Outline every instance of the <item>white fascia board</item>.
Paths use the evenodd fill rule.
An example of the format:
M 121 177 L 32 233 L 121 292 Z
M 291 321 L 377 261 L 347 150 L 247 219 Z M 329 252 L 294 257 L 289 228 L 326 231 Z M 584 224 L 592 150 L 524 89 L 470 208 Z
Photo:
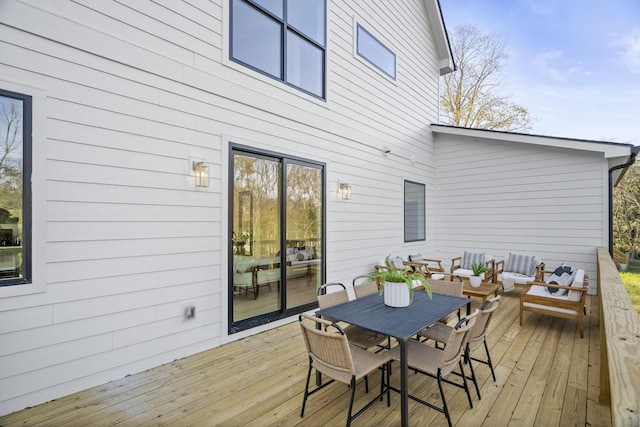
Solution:
M 455 63 L 452 55 L 446 30 L 440 7 L 438 0 L 424 0 L 430 30 L 435 43 L 435 47 L 438 59 L 438 63 L 440 74 L 441 76 L 449 73 L 455 71 Z
M 503 141 L 544 146 L 558 147 L 578 150 L 602 153 L 604 158 L 610 158 L 621 157 L 628 158 L 632 151 L 633 145 L 613 142 L 586 140 L 516 133 L 478 129 L 474 129 L 432 124 L 431 129 L 434 134 L 441 134 L 454 135 L 478 139 Z

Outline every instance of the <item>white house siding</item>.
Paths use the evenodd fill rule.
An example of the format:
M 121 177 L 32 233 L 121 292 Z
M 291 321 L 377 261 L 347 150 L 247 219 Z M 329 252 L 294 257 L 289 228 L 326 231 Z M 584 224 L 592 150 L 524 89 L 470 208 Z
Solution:
M 462 255 L 463 251 L 481 251 L 492 255 L 497 259 L 504 259 L 511 253 L 536 255 L 542 259 L 548 268 L 553 268 L 564 262 L 585 270 L 595 280 L 596 264 L 595 247 L 608 245 L 607 196 L 608 176 L 605 161 L 600 153 L 485 139 L 466 138 L 450 135 L 439 135 L 436 139 L 438 188 L 438 254 L 449 266 L 451 258 Z
M 0 87 L 35 96 L 34 107 L 43 112 L 34 118 L 34 158 L 43 160 L 34 172 L 33 217 L 42 219 L 43 227 L 34 228 L 34 271 L 35 288 L 0 287 L 0 415 L 186 356 L 237 338 L 227 336 L 226 245 L 228 142 L 236 142 L 327 163 L 327 280 L 348 282 L 357 274 L 371 272 L 373 262 L 388 253 L 435 252 L 435 217 L 428 211 L 428 241 L 420 245 L 403 245 L 403 178 L 426 183 L 428 200 L 434 197 L 433 141 L 428 125 L 437 119 L 438 66 L 422 0 L 391 2 L 329 1 L 328 10 L 327 102 L 320 101 L 228 61 L 228 2 L 203 0 L 114 2 L 102 0 L 57 1 L 5 0 L 0 2 Z M 398 55 L 398 78 L 393 82 L 353 55 L 353 22 L 359 21 Z M 204 158 L 211 169 L 211 187 L 197 189 L 189 172 L 189 156 Z M 354 189 L 351 201 L 337 201 L 337 180 L 348 181 Z M 181 304 L 193 301 L 197 307 L 197 319 L 182 322 Z M 380 152 L 384 144 L 392 150 L 387 157 Z

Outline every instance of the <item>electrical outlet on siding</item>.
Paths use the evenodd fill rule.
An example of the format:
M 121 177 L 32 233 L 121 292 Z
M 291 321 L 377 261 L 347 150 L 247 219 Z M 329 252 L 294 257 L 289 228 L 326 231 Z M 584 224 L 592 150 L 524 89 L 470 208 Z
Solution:
M 196 317 L 196 306 L 194 302 L 189 302 L 181 305 L 182 320 L 185 321 L 193 319 Z

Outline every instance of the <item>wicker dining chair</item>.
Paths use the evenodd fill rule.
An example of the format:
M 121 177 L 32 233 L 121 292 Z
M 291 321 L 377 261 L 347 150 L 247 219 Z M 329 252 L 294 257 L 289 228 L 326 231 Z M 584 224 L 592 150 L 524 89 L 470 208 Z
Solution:
M 350 426 L 351 422 L 377 401 L 387 395 L 387 406 L 390 406 L 389 369 L 391 358 L 387 352 L 379 353 L 372 353 L 351 344 L 343 329 L 333 322 L 306 314 L 300 314 L 299 320 L 309 359 L 309 367 L 306 382 L 301 412 L 301 419 L 303 416 L 307 400 L 309 396 L 335 381 L 341 382 L 350 386 L 351 391 L 346 425 Z M 376 371 L 381 368 L 381 382 L 380 393 L 371 400 L 367 404 L 352 415 L 357 381 Z M 312 369 L 330 378 L 330 380 L 309 391 L 309 387 Z M 320 330 L 316 326 L 320 324 Z
M 495 373 L 486 339 L 489 324 L 495 310 L 497 309 L 501 296 L 495 296 L 481 305 L 477 319 L 469 334 L 468 342 L 465 356 L 465 360 L 469 362 L 470 369 L 472 374 L 471 378 L 475 386 L 479 400 L 480 398 L 480 393 L 475 374 L 471 361 L 479 362 L 489 366 L 494 382 L 496 381 Z M 432 326 L 423 330 L 418 333 L 419 336 L 436 341 L 436 345 L 439 343 L 446 343 L 453 330 L 451 326 L 440 323 L 437 323 Z M 472 352 L 481 346 L 483 344 L 486 355 L 486 359 L 481 359 L 471 356 Z
M 450 279 L 447 277 L 440 279 L 427 278 L 426 281 L 430 284 L 432 293 L 451 296 L 463 297 L 463 280 L 459 277 L 455 276 Z M 439 322 L 447 324 L 456 317 L 458 321 L 461 317 L 461 309 L 459 308 L 440 319 Z
M 361 275 L 354 278 L 352 284 L 353 288 L 356 298 L 360 298 L 369 295 L 374 294 L 379 292 L 378 286 L 375 280 L 371 279 L 369 275 Z
M 462 360 L 466 348 L 470 330 L 476 322 L 479 309 L 473 313 L 462 319 L 456 324 L 448 338 L 444 348 L 437 348 L 417 340 L 408 340 L 407 345 L 407 364 L 409 368 L 436 379 L 442 400 L 442 408 L 436 405 L 413 396 L 412 399 L 440 412 L 445 414 L 449 427 L 453 427 L 443 388 L 443 382 L 465 389 L 471 409 L 473 405 Z M 394 360 L 400 361 L 400 354 L 399 347 L 395 347 L 388 352 Z M 450 374 L 454 374 L 462 378 L 462 384 L 445 378 Z M 460 368 L 460 372 L 455 371 L 456 366 Z
M 387 347 L 382 342 L 389 340 L 389 337 L 354 325 L 349 325 L 343 328 L 351 343 L 364 349 L 375 347 L 379 351 Z M 320 309 L 331 307 L 338 304 L 344 303 L 349 301 L 349 299 L 346 288 L 342 283 L 336 282 L 325 284 L 319 287 L 317 293 L 317 300 Z M 327 292 L 327 288 L 337 287 L 341 289 L 334 292 Z

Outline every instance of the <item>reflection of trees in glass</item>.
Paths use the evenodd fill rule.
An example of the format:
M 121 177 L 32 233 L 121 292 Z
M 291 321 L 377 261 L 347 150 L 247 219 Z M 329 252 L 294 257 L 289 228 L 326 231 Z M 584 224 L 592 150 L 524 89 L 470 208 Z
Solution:
M 320 238 L 319 234 L 321 227 L 321 175 L 320 170 L 304 166 L 299 165 L 289 164 L 287 174 L 287 219 L 288 239 L 297 239 L 304 240 Z
M 281 249 L 277 246 L 280 239 L 280 187 L 281 163 L 276 160 L 237 155 L 234 158 L 234 227 L 235 239 L 246 241 L 244 234 L 249 230 L 253 230 L 253 235 L 249 237 L 256 256 L 273 255 Z M 287 215 L 287 240 L 307 241 L 320 238 L 321 231 L 322 174 L 320 169 L 290 163 L 287 167 L 286 193 Z M 240 209 L 246 209 L 247 203 L 239 200 L 242 194 L 251 194 L 252 214 L 250 219 Z M 244 254 L 246 250 L 235 251 Z
M 276 252 L 279 248 L 274 249 L 274 245 L 279 241 L 279 211 L 278 194 L 280 165 L 278 161 L 239 155 L 235 155 L 234 160 L 234 211 L 234 232 L 238 233 L 241 228 L 245 232 L 252 229 L 254 235 L 250 237 L 254 244 L 255 255 L 261 256 L 268 252 Z M 243 192 L 250 192 L 253 199 L 253 217 L 249 220 L 253 222 L 252 227 L 245 224 L 240 225 L 239 204 L 238 195 Z M 266 244 L 271 243 L 271 248 Z
M 20 217 L 22 209 L 22 177 L 23 111 L 23 105 L 21 100 L 14 99 L 0 96 L 0 206 L 11 213 L 12 216 Z M 19 220 L 11 218 L 10 222 L 16 222 Z

